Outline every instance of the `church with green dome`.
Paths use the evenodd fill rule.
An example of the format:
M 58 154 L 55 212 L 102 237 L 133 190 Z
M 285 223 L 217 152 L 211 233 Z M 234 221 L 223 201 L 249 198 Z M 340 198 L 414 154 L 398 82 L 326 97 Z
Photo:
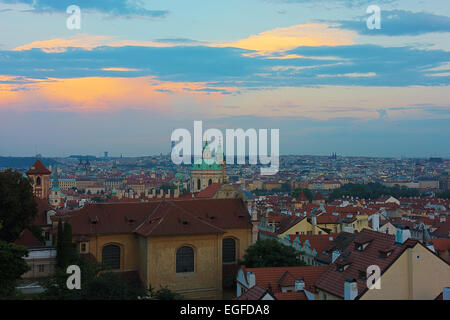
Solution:
M 226 168 L 222 146 L 220 141 L 214 156 L 214 158 L 207 140 L 202 151 L 202 158 L 195 161 L 191 168 L 190 177 L 190 192 L 198 192 L 206 188 L 210 185 L 214 183 L 225 183 L 226 178 L 225 173 Z

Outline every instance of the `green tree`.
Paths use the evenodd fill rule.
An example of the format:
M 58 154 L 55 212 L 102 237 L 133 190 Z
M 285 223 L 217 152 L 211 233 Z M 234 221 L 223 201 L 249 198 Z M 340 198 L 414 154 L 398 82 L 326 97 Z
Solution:
M 0 241 L 0 299 L 4 299 L 13 298 L 15 294 L 15 290 L 16 282 L 22 275 L 30 269 L 23 257 L 28 254 L 28 249 L 22 246 L 17 246 L 11 243 L 8 243 L 4 241 Z
M 58 221 L 57 248 L 57 267 L 64 270 L 66 269 L 68 265 L 72 264 L 75 259 L 75 250 L 74 246 L 72 242 L 72 229 L 70 223 L 66 222 L 65 221 L 63 226 L 61 220 Z
M 294 247 L 287 246 L 274 239 L 266 239 L 264 240 L 259 240 L 247 249 L 243 260 L 238 263 L 249 268 L 264 267 L 275 267 L 298 266 L 306 265 L 300 258 L 298 251 Z
M 96 277 L 91 281 L 87 283 L 81 294 L 82 299 L 93 300 L 134 300 L 147 295 L 146 289 L 131 284 L 127 279 L 123 279 L 118 273 L 112 272 L 105 272 Z
M 285 184 L 284 182 L 281 186 L 281 192 L 291 192 L 291 187 L 290 183 L 285 182 Z
M 24 177 L 19 173 L 10 169 L 0 172 L 0 224 L 2 227 L 0 230 L 0 239 L 9 242 L 15 241 L 23 230 L 30 226 L 37 212 L 37 205 L 34 196 L 30 180 Z
M 159 289 L 155 291 L 153 287 L 151 285 L 148 291 L 149 291 L 149 295 L 152 299 L 159 300 L 181 300 L 182 296 L 175 292 L 170 290 L 167 286 L 162 287 Z
M 80 267 L 81 273 L 81 290 L 68 290 L 66 283 L 68 276 L 63 269 L 58 269 L 52 277 L 41 282 L 46 291 L 39 295 L 39 300 L 130 300 L 138 299 L 138 297 L 146 297 L 148 293 L 143 287 L 136 285 L 125 279 L 118 273 L 105 271 L 97 261 L 92 261 L 78 254 L 74 263 Z
M 59 219 L 58 222 L 57 231 L 56 250 L 56 265 L 58 268 L 62 268 L 63 264 L 63 259 L 64 261 L 63 254 L 63 244 L 62 246 L 63 240 L 63 227 L 61 219 Z
M 396 185 L 392 187 L 389 187 L 379 183 L 358 184 L 354 184 L 350 183 L 343 186 L 339 188 L 334 190 L 329 196 L 329 201 L 332 201 L 336 199 L 344 196 L 348 196 L 361 198 L 366 199 L 376 199 L 382 196 L 404 197 L 419 196 L 423 195 L 416 189 L 412 189 L 402 186 Z
M 177 189 L 177 186 L 171 183 L 165 183 L 160 186 L 160 190 L 161 188 L 166 195 L 168 192 L 168 190 L 171 190 L 172 195 L 173 193 L 173 191 Z

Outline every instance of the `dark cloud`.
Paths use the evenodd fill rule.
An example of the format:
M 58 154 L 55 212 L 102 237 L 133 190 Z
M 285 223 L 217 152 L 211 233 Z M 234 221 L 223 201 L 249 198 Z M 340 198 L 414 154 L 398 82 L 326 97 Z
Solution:
M 338 21 L 340 24 L 340 28 L 342 28 L 354 30 L 361 34 L 368 35 L 387 35 L 392 36 L 415 35 L 436 32 L 450 32 L 450 17 L 423 12 L 415 13 L 410 11 L 396 10 L 387 11 L 381 10 L 381 29 L 369 30 L 366 25 L 366 20 L 369 15 L 357 19 L 352 21 Z
M 386 4 L 391 4 L 397 2 L 397 0 L 377 0 L 376 3 L 372 0 L 261 0 L 267 2 L 279 3 L 296 4 L 308 4 L 322 7 L 325 4 L 330 4 L 339 6 L 352 7 L 356 7 L 367 6 L 372 4 L 379 4 L 377 5 Z
M 2 75 L 19 76 L 33 78 L 65 78 L 98 76 L 103 77 L 123 77 L 154 76 L 163 81 L 194 82 L 208 82 L 211 89 L 221 86 L 231 86 L 251 88 L 265 88 L 287 86 L 350 85 L 373 86 L 450 85 L 450 76 L 431 76 L 430 69 L 439 67 L 450 61 L 450 52 L 439 50 L 420 50 L 408 47 L 385 47 L 374 45 L 353 45 L 330 47 L 301 47 L 291 50 L 286 54 L 297 54 L 307 58 L 283 59 L 271 59 L 259 56 L 254 57 L 244 56 L 250 51 L 231 47 L 224 48 L 200 46 L 150 47 L 101 47 L 91 50 L 69 48 L 65 53 L 47 53 L 37 49 L 22 51 L 0 51 L 0 68 Z M 133 70 L 122 72 L 110 72 L 104 68 L 118 68 Z
M 26 4 L 32 7 L 34 12 L 42 13 L 45 12 L 65 12 L 70 5 L 77 5 L 83 10 L 89 10 L 101 12 L 112 16 L 125 17 L 165 17 L 169 12 L 165 10 L 150 10 L 140 5 L 140 1 L 118 0 L 42 0 L 0 0 L 0 2 L 10 4 Z

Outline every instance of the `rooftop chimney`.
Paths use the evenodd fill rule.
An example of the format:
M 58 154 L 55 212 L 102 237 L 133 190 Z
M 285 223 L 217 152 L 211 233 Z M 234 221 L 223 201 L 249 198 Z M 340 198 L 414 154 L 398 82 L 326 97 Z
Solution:
M 450 300 L 450 287 L 444 287 L 443 290 L 443 300 L 448 300 L 446 301 Z
M 175 189 L 177 190 L 174 190 L 174 198 L 178 198 L 180 193 L 179 189 Z
M 399 244 L 403 244 L 407 239 L 411 237 L 411 233 L 409 229 L 407 227 L 403 229 L 400 226 L 398 229 L 397 227 L 395 242 Z
M 357 283 L 355 279 L 351 278 L 347 278 L 345 282 L 344 289 L 344 299 L 347 300 L 353 300 L 357 297 L 358 293 Z
M 311 219 L 313 227 L 314 226 L 318 225 L 317 224 L 317 219 L 315 214 L 312 214 Z
M 334 263 L 340 255 L 340 251 L 338 250 L 334 250 L 332 253 L 332 261 L 330 262 Z
M 299 279 L 295 281 L 295 290 L 296 292 L 303 291 L 305 287 L 305 283 L 303 279 Z
M 378 213 L 374 213 L 372 216 L 372 229 L 375 231 L 379 231 L 379 215 Z
M 249 289 L 255 286 L 256 282 L 256 278 L 254 273 L 250 271 L 246 273 L 248 274 L 247 275 L 248 287 Z

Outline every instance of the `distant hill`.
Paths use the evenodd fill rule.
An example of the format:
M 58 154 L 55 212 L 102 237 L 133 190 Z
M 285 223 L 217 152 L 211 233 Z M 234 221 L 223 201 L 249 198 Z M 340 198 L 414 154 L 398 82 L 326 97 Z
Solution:
M 16 169 L 26 169 L 30 168 L 32 164 L 36 161 L 36 157 L 1 157 L 0 155 L 0 169 L 5 169 L 9 168 Z M 39 158 L 48 169 L 49 165 L 53 165 L 58 162 L 51 158 Z

